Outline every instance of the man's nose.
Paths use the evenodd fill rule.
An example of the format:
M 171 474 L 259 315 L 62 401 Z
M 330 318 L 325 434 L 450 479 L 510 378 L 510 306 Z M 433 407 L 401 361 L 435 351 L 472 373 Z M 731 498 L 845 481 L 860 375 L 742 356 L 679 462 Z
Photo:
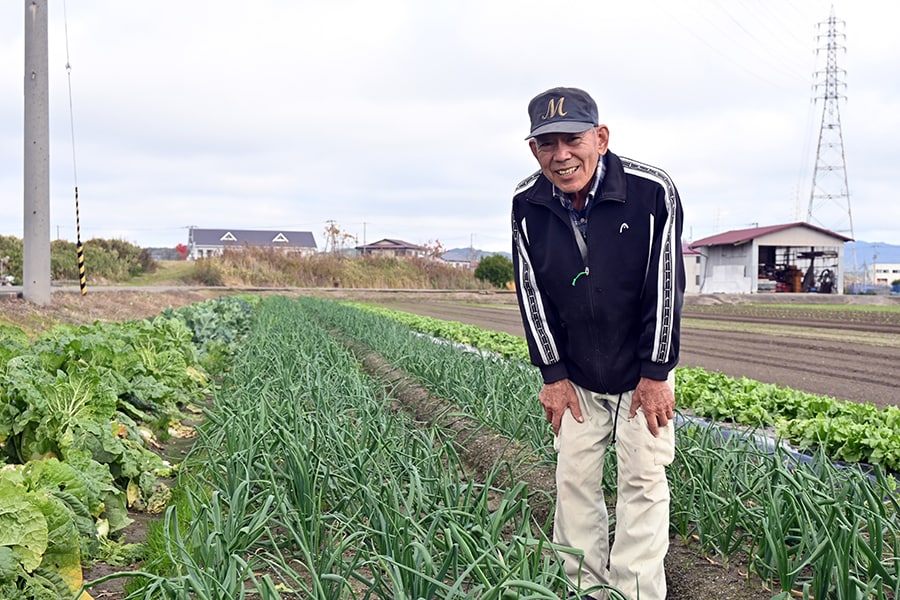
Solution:
M 562 161 L 567 160 L 571 156 L 571 152 L 567 145 L 561 142 L 557 142 L 553 150 L 553 156 L 555 160 Z

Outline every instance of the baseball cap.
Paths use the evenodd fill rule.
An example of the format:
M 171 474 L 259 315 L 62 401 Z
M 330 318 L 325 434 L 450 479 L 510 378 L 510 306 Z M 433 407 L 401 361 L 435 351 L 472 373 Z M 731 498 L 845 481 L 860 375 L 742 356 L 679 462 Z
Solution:
M 597 105 L 588 93 L 578 88 L 564 87 L 557 87 L 546 91 L 534 97 L 528 105 L 528 111 L 531 122 L 531 130 L 527 139 L 540 135 L 550 133 L 578 133 L 599 125 Z

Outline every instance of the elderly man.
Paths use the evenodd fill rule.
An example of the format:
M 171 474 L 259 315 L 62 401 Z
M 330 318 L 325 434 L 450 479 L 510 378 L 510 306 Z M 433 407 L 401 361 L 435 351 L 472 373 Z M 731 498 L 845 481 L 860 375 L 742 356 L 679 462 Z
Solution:
M 555 436 L 557 496 L 553 541 L 582 551 L 583 555 L 563 554 L 565 571 L 579 591 L 594 589 L 599 599 L 605 586 L 614 586 L 633 600 L 664 600 L 666 593 L 664 558 L 668 548 L 669 492 L 665 468 L 674 458 L 674 395 L 673 370 L 677 362 L 684 277 L 681 249 L 682 211 L 678 192 L 668 175 L 659 169 L 609 152 L 609 128 L 599 122 L 597 105 L 588 93 L 576 88 L 555 88 L 537 95 L 528 105 L 531 127 L 527 142 L 541 169 L 518 185 L 514 193 L 512 215 L 513 258 L 519 304 L 532 362 L 540 369 L 544 384 L 538 397 Z M 611 442 L 617 447 L 616 529 L 612 548 L 609 543 L 608 515 L 601 483 L 606 449 Z

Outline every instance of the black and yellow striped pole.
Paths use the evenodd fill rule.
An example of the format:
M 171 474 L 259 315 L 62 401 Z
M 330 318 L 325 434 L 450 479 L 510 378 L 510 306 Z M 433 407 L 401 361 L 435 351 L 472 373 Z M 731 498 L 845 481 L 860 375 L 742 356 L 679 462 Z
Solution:
M 77 264 L 79 276 L 80 290 L 83 297 L 86 293 L 86 280 L 83 247 L 80 234 L 80 222 L 78 188 L 75 141 L 74 114 L 72 98 L 71 71 L 71 67 L 69 59 L 68 26 L 66 5 L 64 0 L 63 9 L 65 32 L 66 62 L 65 68 L 67 72 L 68 86 L 68 93 L 70 117 L 70 125 L 72 141 L 72 151 L 76 220 L 76 238 Z
M 78 189 L 76 185 L 75 190 L 76 229 L 76 237 L 77 259 L 79 278 L 80 290 L 83 297 L 86 293 L 86 281 L 83 246 L 80 235 L 80 219 L 79 210 Z

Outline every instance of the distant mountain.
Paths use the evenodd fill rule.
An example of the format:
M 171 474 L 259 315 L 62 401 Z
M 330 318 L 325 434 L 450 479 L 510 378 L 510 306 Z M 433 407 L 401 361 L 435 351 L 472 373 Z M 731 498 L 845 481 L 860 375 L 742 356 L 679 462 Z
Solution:
M 900 245 L 877 242 L 870 242 L 858 241 L 856 242 L 849 242 L 845 244 L 844 254 L 845 260 L 852 260 L 853 256 L 854 243 L 857 265 L 871 265 L 877 263 L 900 264 Z
M 447 261 L 480 261 L 483 257 L 498 254 L 505 256 L 511 260 L 512 256 L 507 252 L 494 252 L 466 247 L 467 248 L 456 248 L 448 250 L 440 257 Z

